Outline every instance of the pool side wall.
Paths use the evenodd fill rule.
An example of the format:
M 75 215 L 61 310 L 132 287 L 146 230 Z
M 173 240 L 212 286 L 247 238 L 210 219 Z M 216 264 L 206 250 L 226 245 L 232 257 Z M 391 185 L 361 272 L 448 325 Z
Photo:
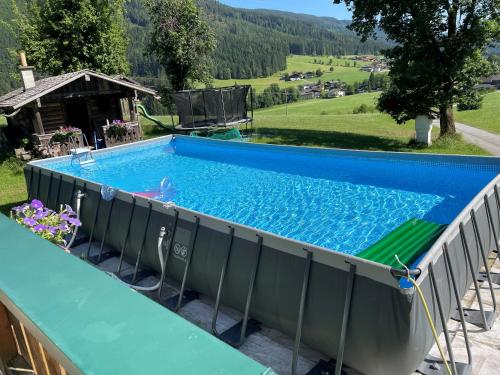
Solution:
M 256 261 L 258 235 L 263 237 L 263 248 L 254 291 L 250 316 L 295 338 L 305 263 L 306 250 L 313 254 L 301 341 L 331 358 L 336 358 L 345 298 L 349 263 L 356 265 L 356 272 L 344 359 L 344 363 L 365 374 L 411 374 L 423 360 L 433 344 L 432 334 L 425 318 L 424 310 L 413 289 L 401 289 L 398 281 L 392 276 L 388 267 L 355 257 L 273 235 L 178 207 L 179 217 L 174 243 L 189 250 L 193 237 L 196 217 L 200 218 L 200 225 L 193 251 L 188 287 L 212 298 L 216 296 L 220 273 L 228 249 L 230 225 L 236 231 L 222 295 L 222 303 L 243 312 L 251 273 Z M 446 268 L 440 247 L 445 239 L 449 244 L 451 261 L 459 286 L 459 292 L 462 297 L 472 284 L 472 274 L 477 275 L 481 262 L 478 243 L 471 240 L 474 236 L 467 214 L 471 209 L 475 209 L 486 256 L 495 246 L 482 199 L 486 192 L 494 213 L 498 210 L 492 193 L 493 183 L 499 184 L 498 177 L 478 195 L 457 219 L 463 220 L 472 256 L 473 273 L 466 264 L 463 247 L 457 230 L 458 222 L 454 221 L 440 238 L 419 266 L 423 273 L 417 280 L 424 292 L 439 331 L 443 331 L 436 301 L 429 282 L 428 265 L 432 263 L 445 317 L 449 318 L 456 308 L 450 275 Z M 153 209 L 144 247 L 141 264 L 160 272 L 156 246 L 160 228 L 164 226 L 171 231 L 173 224 L 173 210 L 165 208 L 161 202 L 119 191 L 113 204 L 109 229 L 106 236 L 106 245 L 118 251 L 123 249 L 134 197 L 136 202 L 129 238 L 125 246 L 125 256 L 130 263 L 134 263 L 144 235 L 149 202 Z M 80 190 L 87 194 L 82 203 L 81 219 L 84 224 L 82 232 L 90 232 L 100 194 L 101 185 L 46 169 L 39 163 L 30 163 L 25 171 L 31 198 L 39 198 L 55 209 L 61 203 L 75 204 L 71 195 Z M 173 252 L 168 261 L 167 278 L 178 284 L 182 279 L 187 256 Z M 112 203 L 102 200 L 97 217 L 94 239 L 99 242 L 103 237 L 106 219 Z M 494 214 L 496 229 L 500 224 L 498 215 Z

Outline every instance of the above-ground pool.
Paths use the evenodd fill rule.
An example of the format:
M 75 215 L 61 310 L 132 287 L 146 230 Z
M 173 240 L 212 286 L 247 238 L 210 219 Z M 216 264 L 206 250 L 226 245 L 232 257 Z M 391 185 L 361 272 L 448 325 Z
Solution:
M 230 308 L 294 339 L 292 369 L 301 343 L 362 373 L 370 375 L 398 375 L 412 373 L 423 361 L 433 344 L 433 336 L 420 300 L 409 283 L 401 279 L 402 271 L 394 262 L 396 253 L 409 266 L 417 284 L 421 287 L 438 332 L 459 307 L 459 302 L 484 264 L 483 258 L 499 246 L 495 241 L 500 231 L 500 199 L 498 193 L 500 158 L 352 151 L 252 144 L 211 140 L 181 136 L 168 137 L 92 152 L 96 162 L 83 167 L 71 156 L 32 162 L 25 169 L 30 198 L 38 198 L 54 209 L 64 203 L 76 205 L 76 195 L 81 199 L 82 233 L 87 236 L 88 249 L 106 246 L 131 265 L 159 274 L 162 270 L 158 254 L 159 228 L 166 227 L 168 233 L 164 253 L 167 259 L 163 275 L 180 295 L 187 290 Z M 160 293 L 156 298 L 167 306 Z M 215 313 L 212 323 L 217 328 Z
M 253 147 L 236 143 L 207 142 L 187 137 L 178 137 L 151 145 L 124 149 L 98 155 L 96 164 L 83 168 L 77 163 L 60 162 L 46 164 L 49 168 L 85 179 L 164 201 L 172 201 L 179 206 L 293 239 L 349 254 L 355 255 L 410 219 L 417 218 L 448 225 L 466 205 L 498 172 L 497 167 L 481 165 L 474 166 L 440 161 L 403 160 L 396 158 L 366 158 L 363 153 L 331 151 L 327 153 L 310 149 L 259 146 Z

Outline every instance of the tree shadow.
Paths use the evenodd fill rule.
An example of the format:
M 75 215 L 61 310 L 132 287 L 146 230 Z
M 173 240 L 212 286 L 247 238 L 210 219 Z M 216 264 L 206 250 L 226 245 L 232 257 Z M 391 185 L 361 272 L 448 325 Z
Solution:
M 11 215 L 10 214 L 10 211 L 12 207 L 18 206 L 27 201 L 25 200 L 20 200 L 22 201 L 15 202 L 11 202 L 4 204 L 0 205 L 0 213 L 2 213 L 7 216 Z
M 278 144 L 285 144 L 301 146 L 313 146 L 348 149 L 377 150 L 390 151 L 407 151 L 412 148 L 410 144 L 401 140 L 396 139 L 356 133 L 332 131 L 297 129 L 259 127 L 256 133 L 256 137 L 269 138 L 270 140 L 265 143 Z

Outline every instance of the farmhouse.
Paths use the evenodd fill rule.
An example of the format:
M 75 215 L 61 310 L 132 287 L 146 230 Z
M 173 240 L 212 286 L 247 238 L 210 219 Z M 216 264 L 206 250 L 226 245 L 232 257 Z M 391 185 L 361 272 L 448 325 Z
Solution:
M 22 53 L 20 68 L 23 86 L 5 95 L 0 97 L 0 115 L 7 117 L 8 125 L 4 132 L 8 140 L 13 144 L 21 138 L 30 138 L 34 144 L 43 147 L 48 147 L 55 132 L 62 127 L 71 127 L 80 129 L 88 144 L 93 145 L 96 139 L 102 137 L 103 128 L 115 121 L 128 124 L 127 128 L 138 136 L 140 132 L 136 104 L 139 95 L 144 94 L 158 97 L 156 91 L 143 86 L 136 82 L 123 76 L 110 76 L 88 70 L 83 70 L 35 80 L 33 67 L 27 66 L 26 59 Z

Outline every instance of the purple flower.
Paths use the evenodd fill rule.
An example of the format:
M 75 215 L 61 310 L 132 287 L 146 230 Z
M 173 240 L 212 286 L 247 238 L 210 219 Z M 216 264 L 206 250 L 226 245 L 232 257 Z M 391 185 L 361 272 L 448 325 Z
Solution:
M 60 215 L 60 218 L 65 221 L 69 221 L 71 218 L 68 214 L 64 213 Z
M 65 211 L 69 214 L 75 214 L 75 213 L 72 208 L 72 207 L 67 204 L 65 204 Z
M 76 218 L 70 218 L 69 217 L 68 222 L 71 224 L 78 227 L 82 225 L 81 221 Z
M 34 218 L 38 220 L 39 220 L 49 215 L 50 210 L 38 210 L 33 217 Z
M 63 231 L 67 231 L 69 229 L 68 225 L 64 224 L 62 224 L 57 227 L 56 228 Z
M 37 232 L 41 232 L 47 229 L 47 226 L 43 224 L 36 224 L 38 225 L 34 226 L 34 230 Z
M 38 222 L 32 218 L 28 217 L 27 217 L 23 219 L 24 224 L 28 226 L 32 227 Z
M 50 226 L 49 228 L 48 226 L 48 230 L 52 235 L 56 235 L 56 234 L 59 229 L 59 227 L 55 226 Z
M 40 200 L 34 199 L 33 201 L 32 199 L 31 206 L 32 208 L 39 209 L 44 207 L 42 202 Z
M 19 206 L 12 208 L 13 211 L 20 212 L 24 211 L 28 206 L 29 208 L 29 204 L 27 203 L 25 203 L 20 206 Z

